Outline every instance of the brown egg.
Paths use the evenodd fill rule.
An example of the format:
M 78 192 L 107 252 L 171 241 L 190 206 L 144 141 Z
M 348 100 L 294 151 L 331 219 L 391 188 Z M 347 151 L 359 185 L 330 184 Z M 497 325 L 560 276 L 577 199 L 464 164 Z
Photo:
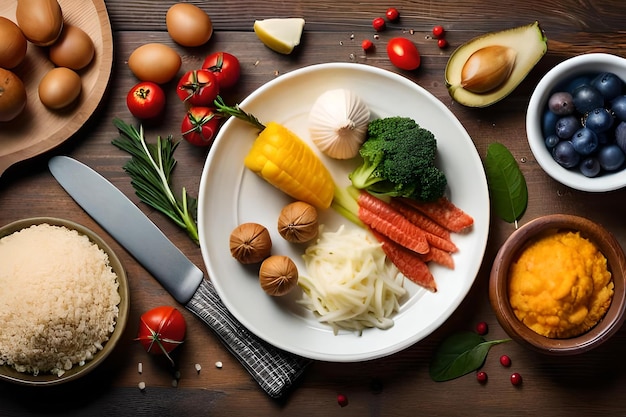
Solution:
M 2 68 L 0 68 L 0 122 L 4 122 L 12 120 L 18 116 L 23 110 L 26 104 L 27 99 L 27 95 L 25 87 L 23 83 L 17 75 L 10 71 Z
M 27 52 L 27 41 L 20 28 L 12 21 L 4 17 L 0 17 L 0 39 L 3 39 L 0 43 L 0 67 L 7 69 L 14 68 L 22 62 Z
M 181 45 L 189 47 L 195 47 L 203 45 L 211 38 L 213 31 L 212 22 L 209 16 L 201 9 L 193 4 L 185 3 L 179 3 L 171 6 L 166 15 L 166 25 L 168 33 L 174 41 Z
M 28 40 L 34 44 L 40 46 L 49 46 L 57 40 L 62 30 L 63 24 L 63 19 L 62 10 L 57 0 L 18 0 L 16 10 L 16 20 L 18 25 Z
M 182 63 L 180 55 L 173 49 L 167 45 L 156 43 L 151 43 L 140 46 L 131 53 L 128 62 L 129 68 L 137 78 L 143 81 L 151 81 L 160 84 L 170 81 L 177 73 Z
M 62 67 L 56 67 L 49 71 L 42 79 L 39 84 L 38 91 L 41 102 L 48 108 L 56 110 L 66 107 L 73 103 L 80 95 L 82 88 L 82 84 L 80 76 L 74 71 L 68 68 Z
M 65 24 L 59 39 L 49 48 L 49 55 L 50 59 L 56 66 L 69 68 L 75 70 L 79 70 L 87 66 L 93 59 L 95 52 L 94 43 L 87 33 L 78 27 L 73 25 Z

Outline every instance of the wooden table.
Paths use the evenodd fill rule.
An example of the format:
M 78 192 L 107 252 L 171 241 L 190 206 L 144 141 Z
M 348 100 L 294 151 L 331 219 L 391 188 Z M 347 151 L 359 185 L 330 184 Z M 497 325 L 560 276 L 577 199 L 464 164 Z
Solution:
M 557 2 L 530 0 L 413 1 L 399 0 L 393 3 L 317 0 L 282 2 L 252 0 L 194 1 L 211 15 L 216 33 L 206 46 L 191 50 L 175 46 L 165 30 L 165 13 L 172 1 L 110 0 L 106 1 L 114 34 L 114 65 L 110 87 L 99 110 L 80 132 L 55 150 L 12 167 L 0 179 L 0 224 L 31 216 L 55 216 L 77 221 L 101 234 L 120 255 L 131 281 L 132 309 L 124 340 L 102 367 L 78 382 L 38 390 L 0 382 L 0 414 L 4 416 L 58 414 L 70 416 L 127 415 L 172 416 L 202 415 L 299 416 L 342 415 L 398 416 L 403 415 L 625 415 L 626 411 L 625 332 L 619 332 L 610 342 L 583 356 L 560 359 L 540 356 L 512 342 L 494 347 L 483 368 L 489 375 L 488 384 L 480 385 L 473 374 L 448 382 L 435 384 L 428 376 L 428 364 L 437 344 L 453 331 L 472 329 L 481 320 L 489 323 L 489 338 L 505 337 L 487 301 L 488 276 L 493 256 L 515 226 L 493 217 L 489 241 L 482 268 L 468 297 L 445 324 L 422 342 L 389 357 L 365 363 L 313 363 L 292 393 L 280 402 L 269 398 L 207 328 L 185 310 L 190 335 L 177 356 L 182 375 L 177 388 L 172 386 L 172 374 L 165 363 L 147 355 L 134 339 L 140 314 L 157 305 L 176 303 L 142 267 L 71 200 L 47 171 L 47 159 L 54 154 L 69 154 L 101 172 L 135 202 L 139 202 L 122 167 L 128 156 L 109 143 L 117 134 L 111 120 L 115 117 L 133 121 L 125 105 L 125 94 L 136 81 L 126 65 L 130 52 L 141 44 L 154 41 L 172 45 L 183 55 L 183 69 L 196 68 L 207 53 L 221 49 L 237 55 L 243 67 L 240 85 L 227 96 L 229 102 L 239 101 L 268 81 L 297 68 L 321 62 L 358 62 L 402 73 L 438 97 L 457 116 L 468 131 L 482 158 L 490 142 L 504 142 L 518 161 L 528 183 L 529 203 L 521 224 L 546 213 L 569 213 L 585 216 L 606 226 L 626 246 L 625 210 L 626 192 L 622 190 L 594 195 L 570 189 L 548 178 L 534 159 L 525 137 L 525 109 L 532 91 L 541 76 L 555 64 L 574 55 L 595 51 L 626 55 L 626 3 L 619 0 L 590 1 L 564 0 Z M 510 97 L 486 109 L 465 108 L 450 99 L 443 83 L 443 71 L 450 53 L 461 43 L 482 33 L 530 23 L 538 19 L 549 39 L 549 52 Z M 255 18 L 302 16 L 307 22 L 301 46 L 290 56 L 279 55 L 262 46 L 251 29 Z M 196 196 L 207 150 L 182 143 L 176 152 L 175 188 L 184 186 Z M 402 34 L 416 43 L 422 54 L 422 68 L 413 72 L 403 72 L 393 67 L 385 56 L 384 41 Z M 140 203 L 141 208 L 193 262 L 204 268 L 200 249 L 163 216 Z M 376 52 L 365 55 L 359 46 L 362 39 L 373 37 L 372 18 L 383 15 L 388 6 L 398 7 L 402 20 L 379 35 Z M 146 130 L 149 138 L 179 132 L 180 108 L 170 88 L 167 118 Z M 444 25 L 451 47 L 441 51 L 429 36 L 432 26 Z M 511 372 L 519 372 L 525 381 L 517 388 L 508 381 Z M 504 369 L 497 360 L 502 353 L 511 356 L 513 366 Z M 342 409 L 337 403 L 338 392 L 347 395 L 350 404 Z M 148 388 L 142 393 L 136 384 L 144 380 Z M 196 362 L 204 366 L 198 375 L 193 368 Z M 143 362 L 143 375 L 137 373 L 137 362 Z M 220 370 L 214 366 L 217 361 L 224 363 Z

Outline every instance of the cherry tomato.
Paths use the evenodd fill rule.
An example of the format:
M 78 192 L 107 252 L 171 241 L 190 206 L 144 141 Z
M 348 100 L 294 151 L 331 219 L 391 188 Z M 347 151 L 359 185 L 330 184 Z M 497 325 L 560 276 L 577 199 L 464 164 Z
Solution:
M 214 109 L 207 107 L 191 107 L 187 112 L 182 123 L 181 130 L 183 138 L 192 144 L 198 146 L 207 146 L 211 145 L 219 129 L 221 121 L 221 117 L 215 113 Z
M 388 8 L 386 12 L 386 16 L 389 21 L 393 22 L 399 19 L 399 12 L 396 8 L 392 7 L 390 8 Z
M 193 70 L 189 71 L 182 76 L 177 86 L 177 94 L 181 100 L 190 106 L 211 106 L 219 93 L 219 87 L 217 79 L 214 73 L 208 70 L 202 69 L 198 70 Z
M 378 17 L 373 19 L 372 24 L 373 28 L 377 31 L 381 31 L 385 29 L 386 25 L 385 21 L 382 17 Z
M 140 119 L 151 119 L 155 118 L 161 114 L 165 107 L 166 101 L 166 97 L 164 91 L 158 84 L 149 81 L 145 81 L 137 84 L 127 93 L 127 106 L 132 115 Z
M 240 75 L 240 62 L 234 55 L 224 52 L 216 52 L 206 57 L 202 65 L 202 68 L 213 72 L 217 79 L 220 89 L 225 89 L 233 87 L 239 79 Z
M 186 323 L 184 317 L 176 308 L 169 306 L 159 306 L 144 313 L 141 317 L 137 340 L 139 340 L 147 352 L 155 354 L 164 354 L 172 361 L 168 354 L 178 346 L 183 343 L 186 331 Z
M 415 70 L 420 66 L 421 58 L 418 50 L 414 43 L 407 39 L 402 37 L 395 37 L 388 41 L 387 48 L 387 53 L 392 64 L 401 69 L 406 70 Z

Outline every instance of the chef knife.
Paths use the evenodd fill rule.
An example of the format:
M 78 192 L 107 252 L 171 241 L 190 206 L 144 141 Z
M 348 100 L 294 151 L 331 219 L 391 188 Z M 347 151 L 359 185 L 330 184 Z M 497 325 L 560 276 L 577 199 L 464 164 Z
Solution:
M 258 338 L 247 330 L 225 307 L 210 281 L 204 278 L 202 271 L 185 256 L 142 211 L 117 188 L 94 170 L 79 161 L 66 156 L 55 156 L 49 160 L 49 168 L 54 177 L 74 200 L 97 222 L 143 265 L 174 298 L 202 320 L 214 331 L 229 350 L 243 365 L 267 394 L 277 399 L 288 391 L 303 372 L 310 360 L 283 351 Z

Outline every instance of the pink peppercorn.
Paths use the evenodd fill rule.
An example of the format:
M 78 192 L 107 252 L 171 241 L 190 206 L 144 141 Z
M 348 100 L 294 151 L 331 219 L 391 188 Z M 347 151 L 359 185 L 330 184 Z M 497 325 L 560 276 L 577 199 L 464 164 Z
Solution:
M 510 377 L 510 381 L 513 385 L 517 386 L 522 384 L 522 376 L 518 373 L 512 373 Z
M 444 37 L 445 33 L 443 26 L 439 25 L 437 25 L 433 27 L 432 32 L 433 36 L 437 39 L 441 39 Z
M 373 49 L 374 45 L 372 41 L 368 39 L 366 39 L 361 42 L 361 46 L 364 51 L 369 51 Z
M 487 373 L 483 371 L 480 371 L 476 373 L 476 375 L 477 381 L 482 384 L 486 383 L 488 379 Z
M 479 322 L 476 326 L 476 332 L 480 335 L 486 335 L 488 332 L 488 326 L 486 322 Z
M 386 16 L 388 20 L 393 22 L 399 19 L 399 12 L 396 8 L 392 7 L 390 8 L 388 8 L 386 12 Z
M 348 405 L 348 397 L 343 394 L 338 394 L 337 396 L 337 400 L 338 404 L 342 407 L 344 407 Z
M 444 49 L 448 47 L 448 42 L 446 39 L 442 38 L 437 40 L 437 44 L 440 49 Z
M 381 31 L 385 29 L 386 25 L 385 21 L 382 17 L 378 17 L 374 19 L 373 18 L 372 24 L 373 28 L 377 31 Z
M 506 355 L 502 355 L 500 358 L 500 362 L 502 366 L 507 367 L 511 366 L 511 361 L 510 357 Z

